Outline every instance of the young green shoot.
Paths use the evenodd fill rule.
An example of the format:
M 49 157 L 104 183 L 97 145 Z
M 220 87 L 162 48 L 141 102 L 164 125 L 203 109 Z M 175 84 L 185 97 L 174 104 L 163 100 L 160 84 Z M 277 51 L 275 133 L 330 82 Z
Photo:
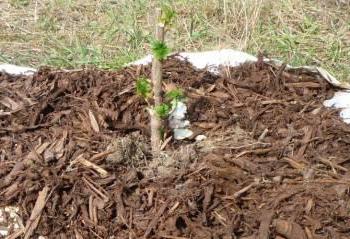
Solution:
M 157 106 L 156 105 L 154 109 L 158 117 L 162 119 L 166 118 L 169 114 L 171 110 L 170 106 L 167 104 L 163 103 L 161 104 Z
M 151 46 L 152 52 L 154 56 L 157 60 L 161 61 L 165 59 L 166 59 L 167 55 L 168 55 L 170 50 L 169 49 L 165 43 L 161 41 L 154 41 Z
M 150 81 L 147 79 L 142 77 L 138 79 L 137 78 L 136 85 L 136 94 L 140 96 L 146 100 L 151 96 L 152 89 Z
M 160 21 L 166 26 L 171 25 L 173 19 L 176 15 L 176 13 L 170 6 L 166 5 L 165 4 L 162 8 L 162 15 Z
M 183 91 L 181 89 L 177 88 L 176 89 L 169 91 L 165 94 L 166 99 L 169 101 L 175 101 L 177 102 L 183 99 L 184 97 Z

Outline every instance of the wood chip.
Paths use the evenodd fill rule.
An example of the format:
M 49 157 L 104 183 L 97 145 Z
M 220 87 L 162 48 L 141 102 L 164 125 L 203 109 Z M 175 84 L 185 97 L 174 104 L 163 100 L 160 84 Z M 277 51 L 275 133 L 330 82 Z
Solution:
M 100 129 L 97 121 L 92 111 L 90 109 L 89 112 L 89 116 L 92 129 L 97 133 L 100 132 Z
M 256 186 L 260 183 L 257 181 L 254 182 L 243 188 L 235 193 L 234 192 L 233 198 L 238 198 L 242 195 L 247 192 L 252 188 L 255 186 Z
M 74 165 L 75 163 L 79 163 L 85 166 L 94 170 L 99 173 L 102 178 L 106 178 L 109 175 L 107 171 L 101 167 L 89 161 L 84 158 L 83 159 L 83 155 L 81 155 L 76 158 L 76 159 L 72 161 L 71 165 Z
M 272 211 L 267 211 L 265 210 L 261 212 L 260 224 L 258 234 L 257 239 L 269 239 L 270 231 L 270 226 L 274 212 Z
M 33 209 L 31 213 L 30 217 L 27 222 L 25 228 L 24 235 L 24 239 L 28 239 L 31 237 L 35 230 L 38 225 L 41 215 L 42 211 L 44 208 L 46 204 L 47 198 L 50 188 L 47 186 L 46 186 L 41 190 L 43 191 L 40 191 Z
M 333 162 L 327 159 L 320 157 L 319 158 L 320 162 L 321 162 L 334 169 L 337 169 L 344 172 L 348 172 L 348 169 Z
M 273 223 L 276 229 L 276 232 L 282 235 L 288 239 L 307 239 L 307 237 L 304 231 L 299 224 L 292 222 L 290 222 L 285 220 L 276 219 Z
M 297 82 L 295 83 L 288 83 L 284 84 L 288 87 L 303 88 L 321 88 L 321 85 L 319 83 L 311 82 Z
M 154 216 L 154 217 L 149 224 L 147 228 L 143 237 L 144 239 L 149 237 L 150 234 L 155 227 L 158 222 L 159 218 L 162 216 L 166 209 L 168 205 L 168 202 L 164 202 L 162 206 L 160 207 L 158 211 Z
M 2 104 L 13 111 L 15 111 L 21 108 L 21 105 L 10 98 L 8 97 L 3 97 L 0 101 L 1 105 Z

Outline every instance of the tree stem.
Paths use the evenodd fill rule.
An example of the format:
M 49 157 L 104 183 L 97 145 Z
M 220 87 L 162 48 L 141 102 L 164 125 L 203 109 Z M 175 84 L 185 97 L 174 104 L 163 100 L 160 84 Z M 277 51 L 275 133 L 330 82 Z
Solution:
M 162 62 L 153 56 L 152 66 L 152 70 L 151 75 L 153 87 L 154 103 L 154 107 L 159 106 L 162 102 L 161 96 L 162 90 Z M 152 109 L 150 113 L 151 121 L 151 141 L 152 151 L 154 155 L 158 155 L 160 151 L 161 140 L 160 135 L 161 120 L 157 116 L 155 112 Z M 156 8 L 156 22 L 155 37 L 157 41 L 164 42 L 164 34 L 165 36 L 164 28 L 164 24 L 160 23 L 159 21 L 162 13 L 160 8 Z

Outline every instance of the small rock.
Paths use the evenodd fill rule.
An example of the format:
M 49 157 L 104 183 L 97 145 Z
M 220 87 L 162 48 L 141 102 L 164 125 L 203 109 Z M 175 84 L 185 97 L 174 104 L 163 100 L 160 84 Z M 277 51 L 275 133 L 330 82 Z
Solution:
M 282 176 L 276 176 L 272 178 L 273 182 L 278 183 L 280 183 L 282 180 Z
M 185 116 L 187 112 L 187 106 L 182 102 L 178 102 L 180 101 L 176 102 L 175 106 L 169 117 L 171 119 L 185 119 Z
M 169 127 L 173 129 L 174 134 L 174 138 L 177 140 L 182 140 L 191 137 L 193 134 L 193 132 L 187 128 L 190 126 L 190 121 L 186 120 L 187 106 L 182 102 L 177 102 L 179 101 L 175 102 L 172 102 L 173 108 L 171 113 L 170 114 L 168 119 Z
M 208 138 L 204 135 L 197 135 L 195 138 L 196 141 L 203 141 L 204 140 Z
M 181 140 L 191 137 L 193 134 L 194 133 L 190 130 L 188 129 L 174 129 L 174 138 L 177 140 Z

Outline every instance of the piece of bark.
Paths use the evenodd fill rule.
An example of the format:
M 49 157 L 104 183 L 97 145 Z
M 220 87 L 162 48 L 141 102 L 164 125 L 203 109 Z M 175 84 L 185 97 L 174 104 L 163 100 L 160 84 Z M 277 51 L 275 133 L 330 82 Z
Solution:
M 17 231 L 10 235 L 5 238 L 7 239 L 15 239 L 19 237 L 24 233 L 24 229 L 21 229 Z
M 258 181 L 254 181 L 254 182 L 243 188 L 235 193 L 234 192 L 233 198 L 238 198 L 245 193 L 255 186 L 256 186 L 260 183 Z
M 126 211 L 124 205 L 123 199 L 122 196 L 123 190 L 123 186 L 121 185 L 118 186 L 120 187 L 116 190 L 117 192 L 116 196 L 117 208 L 117 216 L 120 221 L 124 224 L 127 225 L 126 216 Z
M 83 165 L 94 170 L 99 173 L 102 178 L 104 178 L 108 177 L 108 172 L 104 169 L 97 165 L 87 160 L 81 155 L 79 157 L 73 161 L 73 164 L 77 162 L 78 162 Z
M 90 123 L 93 130 L 97 133 L 101 132 L 100 131 L 100 128 L 98 123 L 96 119 L 96 118 L 91 110 L 89 110 L 88 114 L 90 119 Z
M 163 214 L 165 211 L 167 207 L 169 202 L 164 202 L 163 204 L 155 215 L 154 217 L 149 224 L 147 228 L 143 237 L 144 239 L 148 238 L 153 229 L 155 228 L 157 224 L 159 219 Z
M 255 173 L 258 171 L 258 166 L 254 163 L 253 163 L 246 158 L 234 158 L 229 160 L 239 167 L 242 168 L 242 169 L 254 174 Z
M 207 217 L 208 209 L 212 201 L 214 192 L 214 186 L 212 185 L 208 185 L 210 186 L 205 187 L 204 192 L 203 209 L 203 220 L 204 224 L 207 224 Z
M 261 214 L 260 225 L 258 233 L 257 239 L 269 239 L 270 230 L 269 229 L 274 213 L 273 211 L 263 211 Z
M 304 129 L 305 134 L 302 140 L 303 145 L 300 147 L 295 157 L 295 158 L 299 159 L 302 159 L 311 139 L 314 131 L 312 127 L 308 127 L 307 125 Z
M 285 220 L 275 219 L 277 220 L 274 220 L 273 224 L 275 227 L 277 233 L 285 237 L 287 238 L 285 239 L 307 239 L 307 237 L 304 231 L 300 225 L 294 222 L 290 222 Z
M 35 112 L 33 118 L 32 118 L 30 126 L 34 126 L 37 124 L 39 124 L 40 118 L 41 113 L 49 106 L 49 102 L 55 100 L 55 99 L 66 91 L 66 88 L 57 88 L 55 92 L 51 93 L 49 97 L 46 98 L 41 105 Z
M 74 229 L 75 234 L 75 238 L 78 239 L 83 239 L 83 237 L 77 229 Z
M 46 204 L 47 198 L 50 188 L 47 186 L 45 186 L 42 191 L 40 191 L 33 209 L 29 218 L 26 224 L 24 235 L 24 239 L 29 239 L 32 235 L 38 224 L 40 220 L 42 211 L 44 208 Z

